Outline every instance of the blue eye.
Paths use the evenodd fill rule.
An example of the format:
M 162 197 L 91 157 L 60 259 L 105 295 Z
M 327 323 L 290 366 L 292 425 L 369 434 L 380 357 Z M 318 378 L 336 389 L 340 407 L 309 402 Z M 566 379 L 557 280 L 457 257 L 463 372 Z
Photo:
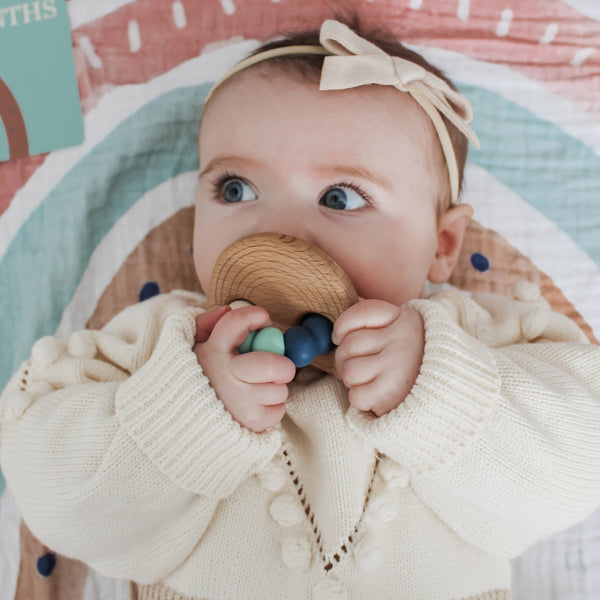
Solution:
M 220 190 L 221 196 L 226 203 L 235 203 L 258 199 L 254 191 L 250 185 L 241 179 L 230 179 L 221 185 Z
M 368 204 L 367 200 L 358 192 L 348 187 L 333 187 L 326 191 L 320 199 L 319 203 L 328 208 L 336 210 L 355 210 L 363 207 Z

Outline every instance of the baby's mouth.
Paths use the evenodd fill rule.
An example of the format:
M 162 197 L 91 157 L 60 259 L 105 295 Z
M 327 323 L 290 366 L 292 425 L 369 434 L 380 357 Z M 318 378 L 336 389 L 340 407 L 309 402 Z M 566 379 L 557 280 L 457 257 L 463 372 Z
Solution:
M 340 266 L 319 247 L 308 241 L 288 235 L 272 232 L 246 236 L 227 247 L 218 258 L 212 273 L 207 302 L 207 310 L 229 304 L 235 300 L 242 299 L 264 308 L 269 312 L 273 325 L 284 332 L 291 327 L 299 325 L 304 317 L 311 312 L 322 315 L 333 323 L 345 310 L 358 301 L 357 293 L 350 279 Z M 330 373 L 333 366 L 333 352 L 315 358 L 312 364 Z

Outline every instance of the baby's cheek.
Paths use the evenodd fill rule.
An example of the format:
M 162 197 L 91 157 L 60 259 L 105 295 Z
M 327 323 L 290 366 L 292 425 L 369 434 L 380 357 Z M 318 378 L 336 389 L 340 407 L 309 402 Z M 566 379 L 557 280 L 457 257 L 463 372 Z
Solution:
M 377 299 L 391 301 L 390 298 L 394 298 L 394 288 L 397 281 L 397 277 L 390 277 L 390 272 L 386 265 L 378 257 L 368 261 L 361 259 L 354 261 L 353 265 L 346 271 L 353 283 L 359 297 L 366 299 Z
M 204 243 L 194 242 L 193 249 L 193 256 L 195 269 L 198 280 L 204 292 L 207 293 L 209 287 L 212 271 L 216 258 L 212 256 L 212 254 L 209 249 L 205 247 Z

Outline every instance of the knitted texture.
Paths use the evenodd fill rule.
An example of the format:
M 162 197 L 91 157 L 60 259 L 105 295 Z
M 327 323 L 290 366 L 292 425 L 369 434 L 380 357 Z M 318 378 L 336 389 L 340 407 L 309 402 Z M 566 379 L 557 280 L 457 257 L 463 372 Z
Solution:
M 202 309 L 202 297 L 182 292 L 154 297 L 124 311 L 100 331 L 79 332 L 64 340 L 40 340 L 0 397 L 0 461 L 6 479 L 32 532 L 53 550 L 82 560 L 104 574 L 136 581 L 137 600 L 182 600 L 186 598 L 418 598 L 422 600 L 504 600 L 509 597 L 510 571 L 508 560 L 538 539 L 575 523 L 594 510 L 600 497 L 600 457 L 597 452 L 600 427 L 600 354 L 569 320 L 554 314 L 535 289 L 526 285 L 515 288 L 516 300 L 447 292 L 410 304 L 422 314 L 426 330 L 425 351 L 421 371 L 411 392 L 398 408 L 380 418 L 351 409 L 344 386 L 330 375 L 306 385 L 290 384 L 286 415 L 276 429 L 258 435 L 243 428 L 225 411 L 192 351 L 196 316 Z
M 160 585 L 146 586 L 138 586 L 132 585 L 128 600 L 194 600 L 189 597 L 179 594 L 173 590 Z M 510 600 L 510 591 L 506 590 L 493 590 L 479 595 L 466 598 L 454 599 L 457 600 Z M 335 590 L 331 593 L 326 593 L 330 590 L 324 590 L 330 600 L 336 599 Z

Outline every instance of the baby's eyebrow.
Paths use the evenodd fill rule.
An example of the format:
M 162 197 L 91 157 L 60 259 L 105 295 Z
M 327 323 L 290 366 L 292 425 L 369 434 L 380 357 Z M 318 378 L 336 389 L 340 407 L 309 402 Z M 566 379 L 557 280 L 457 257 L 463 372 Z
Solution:
M 257 161 L 249 157 L 232 155 L 221 155 L 223 156 L 218 156 L 209 161 L 205 168 L 200 172 L 200 177 L 214 170 L 221 168 L 233 168 L 237 166 L 242 167 L 254 167 L 259 164 Z
M 345 177 L 356 177 L 370 181 L 390 191 L 392 190 L 392 184 L 382 175 L 372 171 L 364 167 L 351 165 L 328 165 L 317 168 L 317 173 L 327 176 Z

